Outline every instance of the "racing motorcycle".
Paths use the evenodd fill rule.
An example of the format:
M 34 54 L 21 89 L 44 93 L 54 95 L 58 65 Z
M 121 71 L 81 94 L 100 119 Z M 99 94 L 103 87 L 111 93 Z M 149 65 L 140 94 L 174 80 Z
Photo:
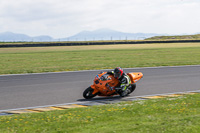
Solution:
M 107 72 L 102 72 L 97 75 L 96 76 L 94 79 L 93 85 L 92 85 L 86 89 L 83 93 L 83 97 L 86 99 L 90 99 L 98 95 L 99 96 L 109 96 L 120 95 L 121 93 L 121 89 L 117 89 L 117 87 L 120 83 L 119 82 L 114 76 L 114 75 L 107 74 Z M 126 89 L 130 89 L 128 90 L 128 94 L 132 93 L 135 89 L 136 88 L 136 84 L 135 83 L 140 80 L 143 76 L 144 75 L 140 72 L 136 72 L 138 73 L 125 73 L 130 77 L 131 83 L 131 85 Z

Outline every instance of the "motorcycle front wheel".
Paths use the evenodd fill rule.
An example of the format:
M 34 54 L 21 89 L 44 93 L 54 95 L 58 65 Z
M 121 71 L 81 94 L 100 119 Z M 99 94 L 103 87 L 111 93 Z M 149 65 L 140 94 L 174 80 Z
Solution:
M 93 89 L 90 87 L 88 87 L 83 93 L 83 97 L 86 99 L 90 99 L 96 96 L 98 94 L 96 93 L 97 94 L 92 94 L 94 90 L 95 89 Z

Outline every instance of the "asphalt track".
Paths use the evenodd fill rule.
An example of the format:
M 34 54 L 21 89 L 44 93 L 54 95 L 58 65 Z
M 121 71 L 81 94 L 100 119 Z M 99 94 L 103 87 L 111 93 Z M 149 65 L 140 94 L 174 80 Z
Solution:
M 87 87 L 93 83 L 93 79 L 97 73 L 101 71 L 80 71 L 78 72 L 68 72 L 54 73 L 34 74 L 14 75 L 0 76 L 0 110 L 40 106 L 58 104 L 74 102 L 83 101 L 82 93 Z M 200 66 L 181 66 L 177 67 L 163 67 L 147 68 L 143 68 L 123 69 L 127 72 L 143 72 L 144 76 L 137 84 L 136 90 L 129 96 L 137 96 L 157 94 L 172 93 L 176 92 L 191 91 L 200 90 Z M 95 99 L 103 99 L 105 98 L 98 97 Z

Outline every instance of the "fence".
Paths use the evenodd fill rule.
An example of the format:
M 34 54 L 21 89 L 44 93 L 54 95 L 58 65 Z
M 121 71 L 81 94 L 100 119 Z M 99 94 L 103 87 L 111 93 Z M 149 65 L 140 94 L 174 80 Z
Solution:
M 99 41 L 95 42 L 96 41 L 92 42 L 93 41 L 89 42 L 83 42 L 85 41 L 79 42 L 47 42 L 39 43 L 39 42 L 31 43 L 25 42 L 20 44 L 16 44 L 10 43 L 11 44 L 4 43 L 6 44 L 2 43 L 0 44 L 0 48 L 11 47 L 39 47 L 56 46 L 70 46 L 87 45 L 105 45 L 122 44 L 140 44 L 157 43 L 187 43 L 191 42 L 192 43 L 196 42 L 200 42 L 200 40 L 169 40 L 167 41 L 109 41 L 97 42 Z

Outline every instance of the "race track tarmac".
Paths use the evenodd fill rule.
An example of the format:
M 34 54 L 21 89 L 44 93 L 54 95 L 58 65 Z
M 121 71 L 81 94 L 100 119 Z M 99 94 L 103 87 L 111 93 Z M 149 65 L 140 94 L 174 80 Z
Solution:
M 79 72 L 70 72 L 54 73 L 36 74 L 14 75 L 0 76 L 0 110 L 12 109 L 19 108 L 39 106 L 58 104 L 76 102 L 84 100 L 82 96 L 83 91 L 89 86 L 93 83 L 94 77 L 101 71 L 81 71 Z M 178 67 L 169 67 L 147 68 L 142 68 L 124 69 L 125 72 L 143 72 L 144 76 L 137 84 L 136 90 L 129 96 L 138 96 L 156 94 L 171 93 L 176 92 L 191 91 L 200 90 L 200 66 L 182 66 Z

